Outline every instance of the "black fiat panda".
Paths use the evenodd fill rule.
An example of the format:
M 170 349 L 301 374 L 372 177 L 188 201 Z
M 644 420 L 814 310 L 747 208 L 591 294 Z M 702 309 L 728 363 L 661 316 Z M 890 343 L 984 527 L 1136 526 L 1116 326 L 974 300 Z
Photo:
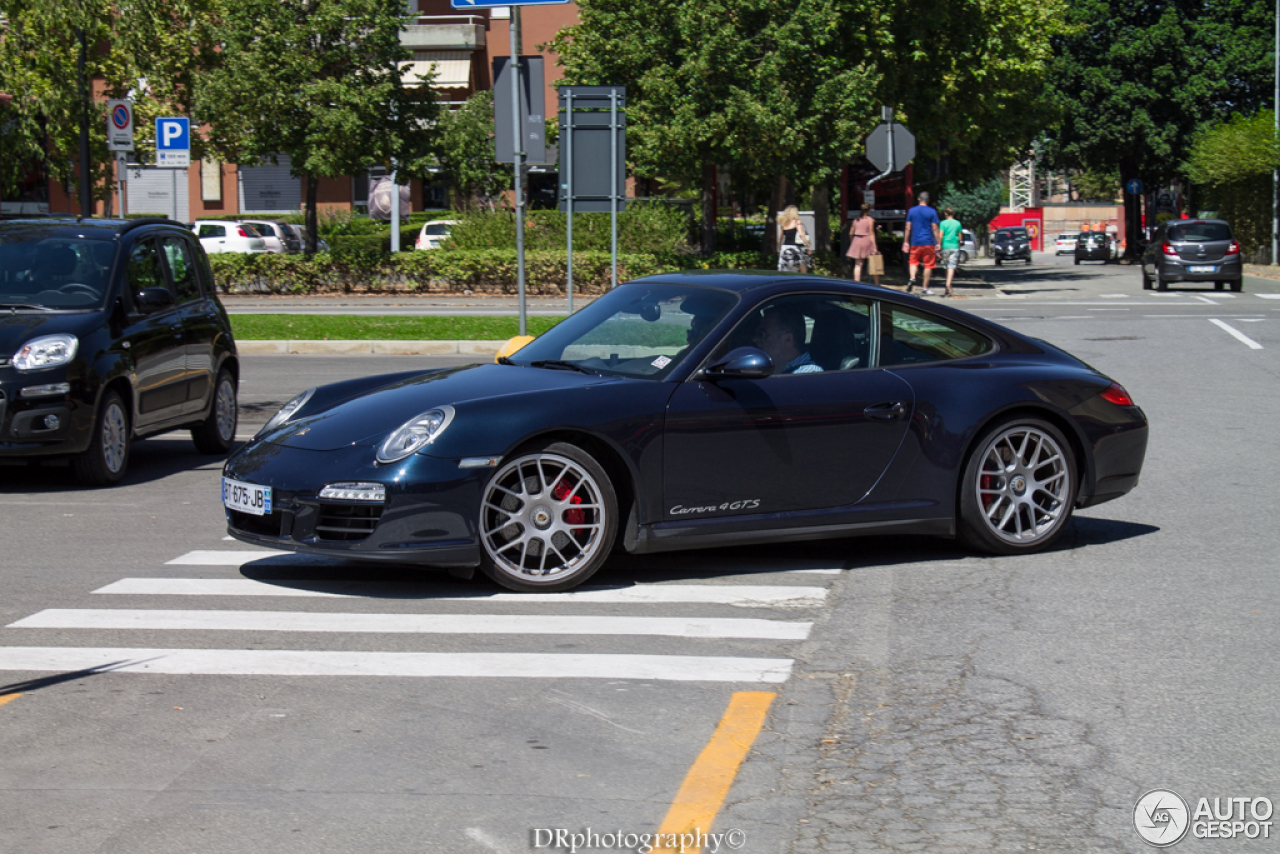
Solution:
M 131 439 L 188 428 L 198 451 L 209 454 L 226 454 L 236 434 L 239 363 L 228 316 L 217 298 L 209 262 L 195 237 L 178 223 L 156 219 L 124 220 L 51 217 L 0 220 L 0 462 L 12 463 L 67 456 L 80 482 L 99 487 L 119 482 L 126 472 Z

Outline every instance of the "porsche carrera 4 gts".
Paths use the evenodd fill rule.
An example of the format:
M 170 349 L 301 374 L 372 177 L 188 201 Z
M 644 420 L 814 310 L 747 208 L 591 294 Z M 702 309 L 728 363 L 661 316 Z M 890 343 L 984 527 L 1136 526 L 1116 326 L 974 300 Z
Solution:
M 660 275 L 622 284 L 498 363 L 374 376 L 308 389 L 288 403 L 225 466 L 222 487 L 228 531 L 243 542 L 304 553 L 445 567 L 466 578 L 478 569 L 499 584 L 520 591 L 569 590 L 591 577 L 617 548 L 636 554 L 703 547 L 876 534 L 955 536 L 982 553 L 1017 554 L 1046 549 L 1064 532 L 1073 510 L 1121 497 L 1137 485 L 1148 439 L 1148 420 L 1123 387 L 1066 352 L 962 311 L 884 289 L 819 277 L 715 272 Z

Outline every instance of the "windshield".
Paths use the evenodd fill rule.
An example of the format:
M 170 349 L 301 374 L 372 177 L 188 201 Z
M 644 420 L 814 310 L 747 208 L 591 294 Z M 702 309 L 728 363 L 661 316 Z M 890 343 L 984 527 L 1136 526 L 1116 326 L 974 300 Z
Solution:
M 429 223 L 424 226 L 423 234 L 430 236 L 446 236 L 449 234 L 450 224 L 440 223 Z
M 106 293 L 110 270 L 116 247 L 114 242 L 61 236 L 44 238 L 28 232 L 23 234 L 0 233 L 0 308 L 22 306 L 50 309 L 91 309 L 100 305 Z
M 661 379 L 669 375 L 738 301 L 732 292 L 704 287 L 636 281 L 615 289 L 574 314 L 514 354 L 512 361 L 523 366 L 565 362 L 601 375 L 653 379 Z
M 1028 235 L 1025 229 L 1010 229 L 997 231 L 995 238 L 996 241 L 1005 241 L 1013 239 L 1027 239 Z
M 1203 242 L 1232 240 L 1231 229 L 1224 223 L 1206 222 L 1189 222 L 1169 225 L 1168 239 L 1172 241 Z

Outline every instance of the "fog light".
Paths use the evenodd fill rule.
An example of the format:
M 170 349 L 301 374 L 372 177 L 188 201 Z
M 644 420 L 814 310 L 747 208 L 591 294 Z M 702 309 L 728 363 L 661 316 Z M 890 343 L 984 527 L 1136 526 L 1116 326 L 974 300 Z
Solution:
M 49 414 L 43 420 L 44 429 L 53 430 L 58 429 L 61 425 L 60 419 L 57 415 Z
M 70 387 L 69 383 L 58 383 L 23 387 L 19 395 L 24 398 L 31 398 L 63 395 L 69 393 Z
M 323 499 L 351 500 L 358 501 L 385 502 L 385 486 L 379 483 L 363 482 L 341 482 L 327 485 L 320 491 L 319 497 Z

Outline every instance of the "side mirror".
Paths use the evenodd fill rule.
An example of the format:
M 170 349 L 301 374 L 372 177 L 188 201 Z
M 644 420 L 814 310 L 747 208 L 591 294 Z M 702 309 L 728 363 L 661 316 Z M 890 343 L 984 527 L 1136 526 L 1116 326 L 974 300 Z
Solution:
M 135 304 L 138 310 L 143 313 L 152 313 L 173 307 L 176 303 L 174 296 L 166 287 L 149 287 L 135 294 Z
M 703 372 L 704 377 L 711 380 L 725 378 L 748 379 L 760 379 L 773 375 L 774 366 L 770 357 L 760 349 L 753 347 L 740 347 L 729 352 L 725 357 L 709 366 Z

